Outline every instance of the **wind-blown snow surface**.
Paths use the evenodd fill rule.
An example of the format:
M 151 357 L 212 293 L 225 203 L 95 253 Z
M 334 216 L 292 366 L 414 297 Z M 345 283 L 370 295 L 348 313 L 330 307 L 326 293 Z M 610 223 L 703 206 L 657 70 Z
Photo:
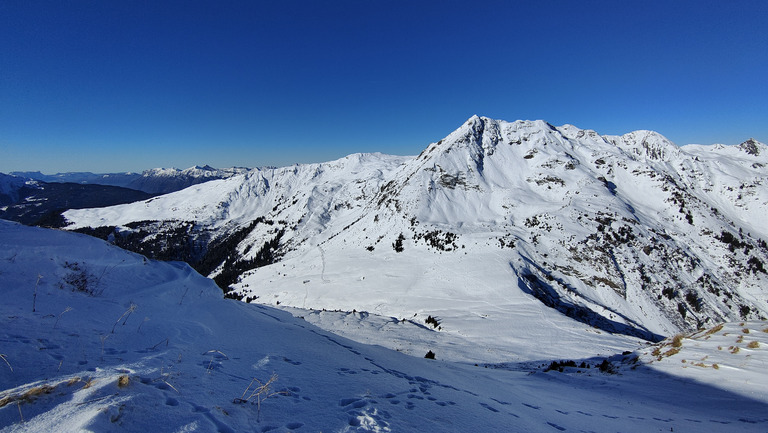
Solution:
M 508 122 L 474 116 L 444 139 L 430 145 L 417 157 L 398 157 L 375 154 L 353 155 L 332 162 L 254 171 L 224 180 L 214 181 L 143 202 L 108 208 L 70 211 L 65 214 L 72 229 L 107 226 L 115 242 L 138 236 L 138 249 L 150 244 L 162 253 L 174 248 L 187 248 L 189 238 L 209 240 L 178 257 L 201 257 L 199 269 L 217 280 L 235 296 L 259 303 L 319 311 L 300 315 L 338 332 L 346 332 L 345 315 L 324 310 L 361 311 L 369 315 L 366 324 L 383 330 L 377 343 L 418 355 L 427 347 L 445 359 L 486 362 L 592 356 L 630 348 L 640 338 L 651 341 L 725 321 L 762 319 L 768 315 L 768 247 L 764 216 L 768 214 L 768 146 L 751 140 L 737 146 L 677 146 L 653 131 L 637 131 L 620 136 L 605 136 L 569 125 L 555 127 L 543 121 Z M 403 327 L 423 325 L 430 315 L 440 323 L 431 347 L 423 345 L 410 349 L 402 344 Z M 206 256 L 205 247 L 232 244 L 224 254 Z
M 659 347 L 660 361 L 653 355 L 640 354 L 640 361 L 611 364 L 618 374 L 601 373 L 594 365 L 547 372 L 530 364 L 478 366 L 412 357 L 383 348 L 356 343 L 319 329 L 287 313 L 268 307 L 222 299 L 220 290 L 185 264 L 152 261 L 89 237 L 0 221 L 0 315 L 3 325 L 0 329 L 0 432 L 42 431 L 273 432 L 570 431 L 671 431 L 682 432 L 765 431 L 768 426 L 765 365 L 768 343 L 766 322 L 734 324 Z M 257 405 L 237 402 L 254 377 L 265 383 L 274 374 L 273 395 Z M 676 356 L 667 350 L 674 345 L 681 345 Z M 675 356 L 688 358 L 688 363 L 672 362 Z M 714 369 L 707 355 L 721 365 Z

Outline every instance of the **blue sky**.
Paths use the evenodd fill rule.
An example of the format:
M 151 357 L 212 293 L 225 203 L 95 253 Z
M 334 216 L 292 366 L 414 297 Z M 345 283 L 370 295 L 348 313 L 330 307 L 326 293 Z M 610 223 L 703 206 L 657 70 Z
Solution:
M 136 171 L 156 167 L 284 165 L 332 160 L 357 151 L 412 155 L 454 130 L 473 114 L 506 120 L 543 119 L 557 125 L 568 123 L 604 134 L 620 134 L 639 129 L 657 130 L 676 143 L 738 143 L 751 137 L 768 142 L 768 1 L 534 1 L 274 1 L 45 1 L 5 0 L 0 3 L 0 172 L 37 169 L 46 173 L 69 171 Z

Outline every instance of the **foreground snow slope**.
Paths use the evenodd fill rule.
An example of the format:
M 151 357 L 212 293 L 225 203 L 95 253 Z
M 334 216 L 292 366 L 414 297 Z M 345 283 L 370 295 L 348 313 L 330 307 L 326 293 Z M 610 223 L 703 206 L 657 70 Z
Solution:
M 0 330 L 0 432 L 24 431 L 291 432 L 543 431 L 765 431 L 768 426 L 768 399 L 764 392 L 739 393 L 739 381 L 767 386 L 764 368 L 766 340 L 765 323 L 751 321 L 745 344 L 757 339 L 760 346 L 744 349 L 738 361 L 687 379 L 677 373 L 680 365 L 661 362 L 635 368 L 615 363 L 621 374 L 606 374 L 593 367 L 600 359 L 587 360 L 593 368 L 544 372 L 532 364 L 478 366 L 412 357 L 380 347 L 361 344 L 330 334 L 276 309 L 222 299 L 219 288 L 184 264 L 154 262 L 86 236 L 29 227 L 0 221 L 0 315 L 3 325 Z M 238 402 L 254 377 L 265 383 L 275 376 L 269 392 L 277 392 L 258 404 Z M 696 358 L 716 348 L 696 347 Z

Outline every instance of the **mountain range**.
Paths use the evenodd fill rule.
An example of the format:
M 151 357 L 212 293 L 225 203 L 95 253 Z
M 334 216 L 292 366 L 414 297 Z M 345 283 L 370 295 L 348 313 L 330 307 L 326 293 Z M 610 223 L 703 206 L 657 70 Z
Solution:
M 194 166 L 186 169 L 168 168 L 157 168 L 146 170 L 139 174 L 131 172 L 119 173 L 107 173 L 75 172 L 57 173 L 49 176 L 39 172 L 12 172 L 9 174 L 17 177 L 51 183 L 71 183 L 116 186 L 145 192 L 151 194 L 163 194 L 183 189 L 192 185 L 216 179 L 221 179 L 246 172 L 250 169 L 237 167 L 218 169 L 206 165 L 204 166 Z
M 370 324 L 412 323 L 432 327 L 445 358 L 493 362 L 518 357 L 546 359 L 563 354 L 556 344 L 567 336 L 574 357 L 612 350 L 631 341 L 652 341 L 726 321 L 764 319 L 768 314 L 767 231 L 761 220 L 768 212 L 768 192 L 763 183 L 768 173 L 768 146 L 751 139 L 739 145 L 675 145 L 655 131 L 638 131 L 611 137 L 570 125 L 555 127 L 544 121 L 504 121 L 475 116 L 415 157 L 357 153 L 333 162 L 253 170 L 135 203 L 97 209 L 65 211 L 67 228 L 97 235 L 117 245 L 155 258 L 183 260 L 214 279 L 230 298 L 302 310 L 295 313 L 343 335 L 348 312 L 365 313 Z M 401 336 L 375 333 L 377 344 L 416 353 Z M 606 346 L 605 332 L 618 338 Z
M 159 168 L 145 171 L 141 174 L 127 173 L 96 174 L 88 172 L 74 172 L 45 175 L 39 172 L 13 172 L 9 175 L 0 173 L 0 218 L 20 222 L 24 224 L 57 227 L 62 224 L 61 212 L 71 209 L 102 207 L 144 200 L 158 195 L 180 190 L 192 185 L 215 179 L 226 178 L 249 170 L 244 168 L 215 169 L 209 166 L 196 166 L 184 170 Z

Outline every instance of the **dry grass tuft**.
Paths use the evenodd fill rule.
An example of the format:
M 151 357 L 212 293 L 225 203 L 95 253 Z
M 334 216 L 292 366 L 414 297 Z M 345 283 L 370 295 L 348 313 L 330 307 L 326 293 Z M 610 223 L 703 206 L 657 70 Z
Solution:
M 718 364 L 716 363 L 715 362 L 712 366 L 712 368 L 718 370 L 720 368 Z
M 0 354 L 0 359 L 1 359 L 6 363 L 9 368 L 12 373 L 13 371 L 13 369 L 10 363 L 8 362 L 7 357 L 5 354 Z
M 671 345 L 676 348 L 678 348 L 682 346 L 682 341 L 684 337 L 682 334 L 676 334 L 672 339 Z
M 743 328 L 742 331 L 742 333 L 747 334 L 751 333 L 749 332 L 751 331 L 747 328 Z
M 665 352 L 660 356 L 664 357 L 669 357 L 679 353 L 680 349 L 676 347 L 674 347 Z
M 31 388 L 21 394 L 4 396 L 0 401 L 0 408 L 1 408 L 11 403 L 28 403 L 33 401 L 41 395 L 51 393 L 56 389 L 57 385 L 39 385 Z
M 720 324 L 710 329 L 703 335 L 708 336 L 709 336 L 722 330 L 724 326 L 723 324 Z
M 120 375 L 117 382 L 118 387 L 122 388 L 128 386 L 130 383 L 130 379 L 128 375 Z
M 24 393 L 20 397 L 21 400 L 29 401 L 36 397 L 37 397 L 43 394 L 49 394 L 55 390 L 56 386 L 42 385 L 31 388 Z
M 729 349 L 730 349 L 732 354 L 735 354 L 739 352 L 740 350 L 741 349 L 737 346 L 730 346 Z
M 758 341 L 752 341 L 746 346 L 751 349 L 756 349 L 760 347 Z

